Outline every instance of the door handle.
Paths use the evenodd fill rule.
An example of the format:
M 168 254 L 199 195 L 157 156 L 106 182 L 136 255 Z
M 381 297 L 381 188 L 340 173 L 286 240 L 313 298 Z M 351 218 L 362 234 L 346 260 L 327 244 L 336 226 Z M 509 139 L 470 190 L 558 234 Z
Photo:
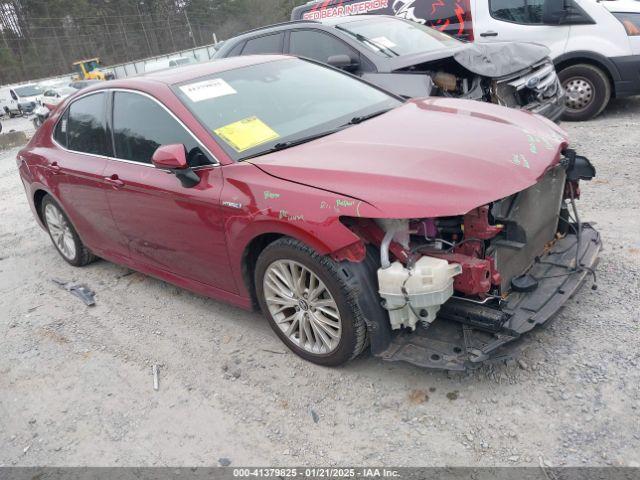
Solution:
M 60 173 L 61 169 L 61 168 L 58 163 L 59 162 L 54 161 L 49 165 L 49 169 L 54 173 L 52 174 L 56 174 Z
M 492 31 L 488 31 L 480 34 L 481 37 L 494 37 L 498 36 L 498 32 Z
M 114 189 L 118 189 L 122 188 L 125 184 L 122 180 L 120 180 L 117 174 L 114 174 L 109 177 L 105 177 L 104 179 L 107 184 L 111 185 Z

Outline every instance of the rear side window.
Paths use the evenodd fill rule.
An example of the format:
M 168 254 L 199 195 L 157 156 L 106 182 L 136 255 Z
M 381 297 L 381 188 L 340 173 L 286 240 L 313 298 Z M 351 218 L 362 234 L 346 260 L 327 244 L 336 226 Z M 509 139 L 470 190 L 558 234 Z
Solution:
M 327 64 L 329 57 L 336 55 L 347 55 L 354 59 L 358 59 L 359 55 L 352 48 L 342 41 L 326 33 L 312 30 L 301 30 L 297 31 L 292 31 L 290 35 L 290 45 L 289 52 L 293 55 L 310 58 Z
M 63 147 L 67 148 L 67 141 L 68 119 L 68 109 L 61 117 L 56 126 L 54 133 L 54 138 L 57 143 Z
M 152 99 L 138 94 L 125 92 L 115 92 L 113 107 L 113 129 L 116 158 L 148 164 L 152 163 L 152 156 L 160 145 L 181 144 L 185 145 L 188 155 L 189 166 L 199 166 L 211 164 L 212 160 L 205 154 L 196 140 L 168 112 Z
M 539 25 L 543 24 L 543 8 L 544 0 L 490 0 L 490 11 L 492 16 L 496 19 L 519 24 L 526 24 Z
M 252 39 L 247 41 L 243 50 L 241 55 L 265 54 L 282 53 L 284 37 L 284 33 L 278 33 L 276 34 L 267 35 Z
M 105 93 L 97 93 L 82 98 L 73 102 L 69 108 L 67 114 L 67 149 L 75 151 L 85 153 L 107 156 L 111 156 L 111 149 L 107 140 L 105 120 Z M 62 121 L 58 125 L 62 127 Z

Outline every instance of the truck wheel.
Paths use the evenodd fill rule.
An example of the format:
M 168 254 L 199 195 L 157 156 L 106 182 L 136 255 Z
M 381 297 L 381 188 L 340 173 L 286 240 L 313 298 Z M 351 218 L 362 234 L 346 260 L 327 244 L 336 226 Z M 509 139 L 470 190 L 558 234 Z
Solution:
M 291 238 L 283 238 L 267 246 L 256 262 L 255 281 L 257 298 L 263 313 L 276 333 L 289 349 L 306 360 L 323 366 L 338 366 L 356 357 L 364 350 L 367 340 L 367 329 L 359 302 L 376 300 L 361 298 L 345 270 L 349 268 L 347 263 L 337 263 L 328 257 L 320 255 L 309 247 Z
M 41 204 L 42 216 L 48 232 L 53 243 L 56 248 L 65 261 L 74 266 L 83 266 L 93 262 L 96 258 L 83 244 L 71 222 L 56 202 L 50 195 L 46 195 L 43 199 Z
M 563 87 L 566 93 L 566 110 L 563 116 L 564 120 L 575 121 L 583 121 L 591 119 L 599 115 L 607 105 L 611 96 L 611 85 L 607 76 L 601 69 L 592 65 L 586 64 L 573 65 L 561 70 L 558 74 Z

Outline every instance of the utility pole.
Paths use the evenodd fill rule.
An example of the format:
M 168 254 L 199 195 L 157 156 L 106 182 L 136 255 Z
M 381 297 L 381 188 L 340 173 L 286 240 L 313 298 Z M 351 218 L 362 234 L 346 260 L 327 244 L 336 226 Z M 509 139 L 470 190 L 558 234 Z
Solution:
M 194 48 L 197 48 L 197 46 L 193 31 L 188 15 L 186 7 L 184 9 L 184 13 L 188 28 L 190 37 L 192 38 Z
M 136 7 L 139 15 L 140 17 L 140 21 L 145 38 L 148 47 L 149 55 L 149 56 L 153 56 L 150 43 L 143 20 L 143 17 L 139 7 L 139 3 L 136 3 Z

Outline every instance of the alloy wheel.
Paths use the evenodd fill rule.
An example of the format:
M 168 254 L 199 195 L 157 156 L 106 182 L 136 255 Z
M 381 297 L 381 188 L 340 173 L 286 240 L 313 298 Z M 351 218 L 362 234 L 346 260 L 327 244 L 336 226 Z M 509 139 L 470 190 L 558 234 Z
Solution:
M 59 208 L 50 203 L 45 206 L 45 221 L 53 242 L 61 254 L 68 260 L 73 260 L 76 256 L 76 247 L 71 227 Z
M 331 353 L 338 347 L 342 332 L 342 324 L 338 307 L 330 292 L 318 276 L 302 264 L 292 260 L 277 260 L 269 265 L 263 279 L 264 296 L 269 311 L 275 323 L 292 343 L 310 353 L 324 355 Z

